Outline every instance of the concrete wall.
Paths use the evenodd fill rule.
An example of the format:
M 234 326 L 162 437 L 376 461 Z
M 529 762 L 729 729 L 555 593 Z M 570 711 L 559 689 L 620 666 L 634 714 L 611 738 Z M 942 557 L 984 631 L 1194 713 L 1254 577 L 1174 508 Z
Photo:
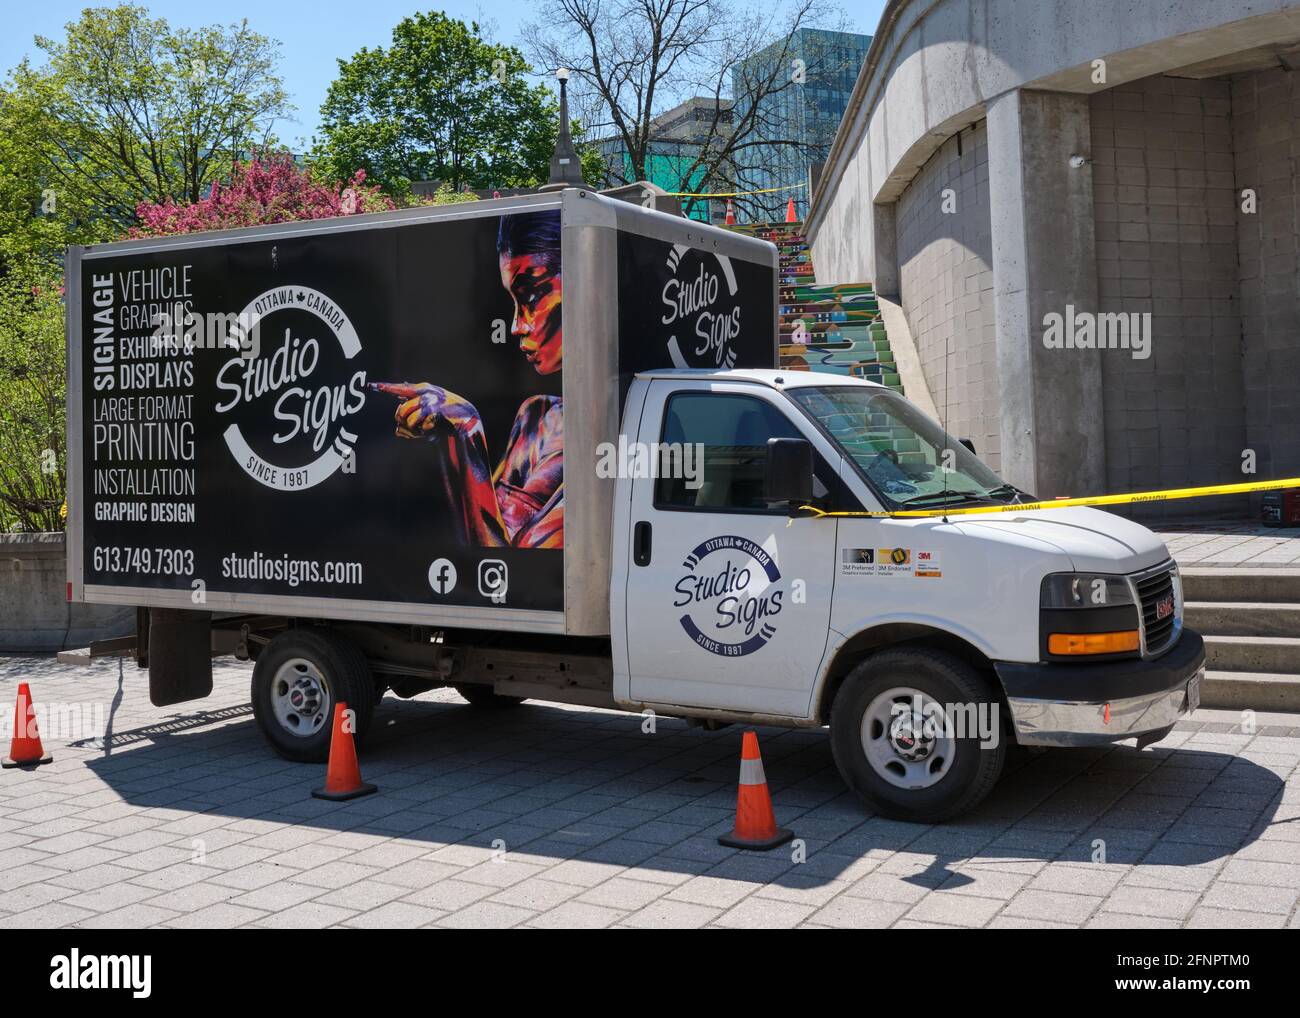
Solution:
M 976 248 L 958 224 L 934 223 L 918 205 L 951 163 L 954 134 L 981 123 L 988 139 L 991 258 L 1000 414 L 999 473 L 1043 496 L 1239 479 L 1244 448 L 1260 453 L 1258 476 L 1300 474 L 1300 409 L 1293 380 L 1300 375 L 1297 170 L 1300 99 L 1293 73 L 1259 67 L 1294 66 L 1300 47 L 1300 0 L 1091 0 L 889 0 L 815 191 L 806 229 L 819 281 L 875 281 L 883 293 L 898 289 L 936 404 L 947 380 L 963 376 L 950 426 L 979 434 L 991 385 L 983 359 L 984 288 L 976 309 L 954 285 Z M 1137 361 L 1126 351 L 1044 351 L 1044 314 L 1067 310 L 1152 313 L 1154 355 Z M 1236 191 L 1257 181 L 1272 205 L 1253 219 L 1240 219 Z M 1234 511 L 1245 505 L 1221 500 L 1147 510 L 1151 514 Z M 954 358 L 938 358 L 936 346 L 954 337 Z
M 903 307 L 929 390 L 941 420 L 953 435 L 972 438 L 981 457 L 997 470 L 1000 454 L 999 402 L 996 341 L 993 314 L 987 135 L 983 122 L 951 139 L 935 153 L 899 199 L 895 208 L 897 258 Z M 951 189 L 951 211 L 945 211 L 945 194 Z
M 1101 351 L 1105 416 L 1106 488 L 1115 492 L 1238 480 L 1245 439 L 1242 376 L 1241 323 L 1237 298 L 1237 247 L 1230 97 L 1228 79 L 1194 79 L 1156 76 L 1090 97 L 1099 311 L 1151 314 L 1152 355 L 1138 360 L 1125 350 Z M 1225 502 L 1205 501 L 1143 509 L 1143 516 L 1225 511 Z
M 876 279 L 871 203 L 893 202 L 940 144 L 957 130 L 984 118 L 986 102 L 1017 88 L 1091 93 L 1219 56 L 1300 37 L 1300 0 L 1088 0 L 889 0 L 812 199 L 807 231 L 819 277 L 835 283 Z M 1093 60 L 1105 59 L 1105 82 L 1095 81 Z
M 38 653 L 87 646 L 91 641 L 129 634 L 135 628 L 135 609 L 104 605 L 70 604 L 66 601 L 66 566 L 64 533 L 41 533 L 37 534 L 0 534 L 0 653 Z
M 1245 446 L 1255 450 L 1260 478 L 1300 476 L 1300 240 L 1300 73 L 1280 69 L 1233 76 L 1231 84 L 1236 185 L 1246 420 Z M 1240 211 L 1240 190 L 1251 188 L 1257 195 L 1257 211 L 1253 214 Z
M 1014 485 L 1044 499 L 1100 489 L 1104 479 L 1104 447 L 1101 366 L 1092 351 L 1051 346 L 1045 331 L 1051 317 L 1072 314 L 1071 309 L 1095 310 L 1097 303 L 1093 186 L 1089 153 L 1091 144 L 1088 100 L 1076 93 L 1021 89 L 999 97 L 989 104 L 990 213 L 993 243 L 994 305 L 1002 402 L 1001 409 L 1002 453 L 1000 474 Z

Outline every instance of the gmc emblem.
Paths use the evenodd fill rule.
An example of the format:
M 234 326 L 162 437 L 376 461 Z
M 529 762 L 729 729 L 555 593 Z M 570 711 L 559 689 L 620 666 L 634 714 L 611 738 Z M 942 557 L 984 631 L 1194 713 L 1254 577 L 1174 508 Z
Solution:
M 1157 620 L 1161 620 L 1170 616 L 1174 611 L 1174 598 L 1173 594 L 1169 594 L 1157 602 L 1156 607 L 1156 616 Z

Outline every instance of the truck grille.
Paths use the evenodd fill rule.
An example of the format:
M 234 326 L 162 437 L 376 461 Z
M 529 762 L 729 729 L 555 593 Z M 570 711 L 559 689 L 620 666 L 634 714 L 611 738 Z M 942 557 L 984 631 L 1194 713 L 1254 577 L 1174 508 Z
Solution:
M 1175 587 L 1175 567 L 1170 563 L 1155 570 L 1132 578 L 1141 612 L 1144 645 L 1147 656 L 1154 656 L 1169 648 L 1176 639 L 1181 628 L 1181 606 Z

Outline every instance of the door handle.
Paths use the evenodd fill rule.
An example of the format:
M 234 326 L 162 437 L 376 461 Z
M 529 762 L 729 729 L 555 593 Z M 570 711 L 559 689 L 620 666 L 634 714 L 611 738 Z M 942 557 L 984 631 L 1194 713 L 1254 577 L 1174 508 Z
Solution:
M 635 564 L 639 566 L 646 566 L 651 562 L 652 542 L 652 530 L 651 523 L 647 521 L 636 522 L 634 529 L 633 558 Z

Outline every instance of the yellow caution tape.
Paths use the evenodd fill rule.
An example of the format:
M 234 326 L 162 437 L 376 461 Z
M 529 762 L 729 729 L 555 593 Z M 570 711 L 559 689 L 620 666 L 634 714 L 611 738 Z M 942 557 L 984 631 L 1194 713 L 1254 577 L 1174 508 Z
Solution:
M 1069 507 L 1150 503 L 1215 495 L 1226 495 L 1300 487 L 1300 477 L 1269 481 L 1253 482 L 1119 494 L 1090 496 L 1025 503 L 962 508 L 883 511 L 827 511 L 805 505 L 798 508 L 816 517 L 857 517 L 880 518 L 942 517 L 1013 512 L 1025 512 Z
M 761 194 L 766 194 L 805 187 L 805 182 L 768 189 L 723 193 L 700 193 L 678 192 L 666 192 L 668 196 L 703 198 L 727 198 Z

